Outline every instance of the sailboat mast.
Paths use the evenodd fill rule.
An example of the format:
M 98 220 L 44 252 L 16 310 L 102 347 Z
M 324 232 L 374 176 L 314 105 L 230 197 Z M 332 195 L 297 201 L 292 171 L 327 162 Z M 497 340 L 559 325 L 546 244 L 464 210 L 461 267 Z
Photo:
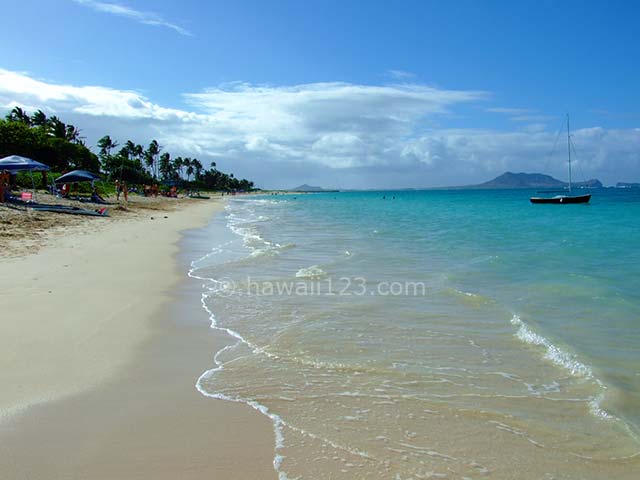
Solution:
M 569 116 L 567 113 L 567 134 L 568 156 L 568 163 L 569 185 L 569 192 L 571 193 L 572 186 L 571 157 L 570 131 L 569 120 Z

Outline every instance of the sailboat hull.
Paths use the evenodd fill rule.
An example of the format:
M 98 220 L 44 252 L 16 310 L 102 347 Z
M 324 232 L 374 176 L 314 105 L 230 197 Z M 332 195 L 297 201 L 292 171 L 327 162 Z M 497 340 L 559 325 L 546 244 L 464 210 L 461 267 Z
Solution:
M 531 197 L 530 199 L 531 203 L 538 204 L 585 204 L 589 202 L 591 198 L 591 194 L 581 195 L 571 195 L 572 185 L 571 154 L 571 140 L 569 122 L 569 116 L 567 113 L 567 139 L 568 161 L 568 189 L 569 195 L 557 195 L 553 197 Z
M 531 197 L 530 199 L 531 203 L 540 204 L 573 204 L 588 203 L 591 198 L 591 193 L 586 195 L 572 196 L 560 195 L 553 197 L 549 198 L 539 197 Z

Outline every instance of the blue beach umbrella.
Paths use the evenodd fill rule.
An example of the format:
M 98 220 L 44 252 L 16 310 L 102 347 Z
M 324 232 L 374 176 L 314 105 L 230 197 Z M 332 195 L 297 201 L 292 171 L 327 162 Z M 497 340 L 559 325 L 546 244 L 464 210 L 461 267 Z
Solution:
M 0 159 L 0 170 L 6 170 L 12 173 L 19 171 L 49 171 L 50 167 L 46 165 L 29 158 L 16 155 L 12 155 Z
M 100 178 L 98 175 L 88 171 L 82 170 L 74 170 L 63 175 L 57 178 L 55 181 L 56 184 L 70 183 L 83 182 L 87 181 L 92 182 Z
M 11 155 L 0 159 L 0 171 L 9 171 L 12 175 L 20 171 L 29 171 L 31 177 L 34 196 L 35 194 L 35 182 L 33 176 L 33 171 L 38 171 L 42 172 L 49 171 L 50 167 L 46 165 L 29 158 L 16 155 Z

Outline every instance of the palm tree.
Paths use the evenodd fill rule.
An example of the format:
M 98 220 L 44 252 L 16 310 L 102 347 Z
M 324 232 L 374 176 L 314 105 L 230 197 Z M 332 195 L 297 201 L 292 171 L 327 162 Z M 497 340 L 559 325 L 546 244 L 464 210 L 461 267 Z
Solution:
M 51 116 L 47 121 L 47 126 L 49 129 L 49 134 L 57 138 L 66 139 L 67 131 L 66 125 L 56 116 Z
M 16 106 L 11 111 L 6 117 L 7 120 L 21 122 L 31 126 L 31 120 L 27 112 L 23 110 L 20 107 Z
M 98 141 L 97 145 L 100 149 L 100 155 L 108 158 L 111 154 L 111 150 L 117 147 L 119 143 L 112 141 L 109 135 L 106 135 Z
M 47 117 L 45 113 L 41 110 L 37 110 L 31 117 L 31 123 L 33 126 L 37 126 L 44 127 L 47 125 Z
M 154 178 L 157 178 L 157 162 L 157 157 L 161 150 L 161 148 L 155 138 L 149 145 L 148 149 L 144 153 L 145 161 L 146 165 L 150 170 Z
M 112 156 L 111 155 L 111 151 L 117 147 L 118 143 L 112 140 L 109 135 L 106 135 L 99 140 L 98 139 L 97 145 L 100 149 L 99 153 L 99 157 L 102 163 L 102 169 L 110 175 L 113 173 L 113 165 L 111 165 Z
M 66 126 L 66 132 L 65 136 L 66 140 L 70 141 L 70 142 L 78 144 L 82 144 L 82 137 L 80 137 L 80 130 L 78 129 L 74 126 L 70 124 Z
M 194 165 L 192 159 L 188 158 L 186 159 L 185 160 L 186 168 L 186 172 L 188 177 L 188 181 L 190 181 L 191 174 L 192 176 L 194 172 Z
M 159 163 L 159 171 L 162 179 L 170 179 L 174 170 L 171 160 L 170 154 L 167 151 L 160 156 Z
M 121 151 L 126 157 L 128 160 L 132 160 L 133 159 L 131 158 L 136 156 L 136 145 L 133 141 L 129 140 L 128 139 Z
M 184 165 L 184 161 L 182 157 L 176 157 L 173 161 L 174 168 L 177 173 L 178 173 L 178 177 L 181 178 L 182 176 L 182 166 Z
M 136 144 L 133 152 L 134 158 L 135 169 L 138 170 L 144 171 L 143 163 L 144 157 L 144 148 L 141 144 Z
M 201 162 L 197 159 L 193 159 L 191 163 L 192 163 L 192 165 L 195 170 L 195 179 L 198 180 L 200 179 L 203 166 Z

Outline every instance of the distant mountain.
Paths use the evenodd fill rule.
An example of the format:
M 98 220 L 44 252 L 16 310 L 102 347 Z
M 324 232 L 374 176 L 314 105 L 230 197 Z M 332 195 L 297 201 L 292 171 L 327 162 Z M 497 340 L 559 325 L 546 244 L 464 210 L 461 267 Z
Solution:
M 616 184 L 616 188 L 640 188 L 640 183 L 633 183 L 623 182 L 619 182 Z
M 300 192 L 320 192 L 325 190 L 321 187 L 317 186 L 312 186 L 305 184 L 304 184 L 292 189 L 291 190 L 291 191 Z
M 575 186 L 589 188 L 603 188 L 603 185 L 599 180 L 595 179 L 591 179 L 583 182 L 574 182 L 573 185 Z
M 478 185 L 473 185 L 466 188 L 508 189 L 527 188 L 564 188 L 569 184 L 547 175 L 536 173 L 517 173 L 507 172 L 492 180 Z M 602 183 L 596 179 L 592 179 L 584 182 L 573 182 L 574 187 L 602 188 Z

